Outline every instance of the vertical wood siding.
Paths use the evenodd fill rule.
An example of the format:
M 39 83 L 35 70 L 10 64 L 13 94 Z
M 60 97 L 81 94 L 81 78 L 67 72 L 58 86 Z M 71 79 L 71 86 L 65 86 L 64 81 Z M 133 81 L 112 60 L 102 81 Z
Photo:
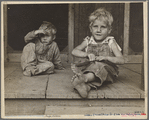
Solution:
M 121 47 L 122 49 L 123 43 L 123 36 L 124 16 L 124 4 L 114 3 L 99 3 L 97 4 L 93 3 L 91 4 L 75 4 L 75 13 L 74 17 L 75 21 L 74 40 L 74 44 L 75 48 L 78 44 L 82 43 L 83 39 L 88 35 L 89 37 L 91 34 L 89 30 L 89 23 L 88 18 L 91 13 L 95 10 L 101 7 L 103 7 L 112 13 L 112 14 L 114 18 L 113 27 L 113 31 L 112 29 L 111 35 L 113 35 L 118 43 Z

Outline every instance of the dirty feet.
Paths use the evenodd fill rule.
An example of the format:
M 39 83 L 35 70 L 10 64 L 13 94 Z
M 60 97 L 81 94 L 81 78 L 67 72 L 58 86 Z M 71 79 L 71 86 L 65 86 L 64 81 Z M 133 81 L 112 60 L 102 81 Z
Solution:
M 30 75 L 32 75 L 30 70 L 25 70 L 23 73 L 23 75 L 30 77 L 32 76 Z
M 73 76 L 72 80 L 73 78 L 72 83 L 74 87 L 78 92 L 82 98 L 87 98 L 89 90 L 90 90 L 90 86 L 87 85 L 81 75 L 77 75 Z
M 81 75 L 82 73 L 82 71 L 78 69 L 80 68 L 76 67 L 76 65 L 75 64 L 71 64 L 71 68 L 74 74 L 77 75 Z

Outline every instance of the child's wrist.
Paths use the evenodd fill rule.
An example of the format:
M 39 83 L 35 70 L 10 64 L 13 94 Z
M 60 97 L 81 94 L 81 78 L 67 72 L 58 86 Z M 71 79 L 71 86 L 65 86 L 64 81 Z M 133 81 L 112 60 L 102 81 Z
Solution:
M 35 35 L 39 34 L 39 30 L 35 30 L 34 33 Z
M 109 56 L 105 56 L 105 60 L 109 60 Z

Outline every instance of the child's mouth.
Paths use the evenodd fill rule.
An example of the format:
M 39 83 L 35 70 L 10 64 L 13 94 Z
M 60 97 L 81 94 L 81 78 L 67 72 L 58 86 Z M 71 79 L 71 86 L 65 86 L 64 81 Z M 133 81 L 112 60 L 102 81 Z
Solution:
M 96 34 L 96 36 L 103 36 L 100 34 Z

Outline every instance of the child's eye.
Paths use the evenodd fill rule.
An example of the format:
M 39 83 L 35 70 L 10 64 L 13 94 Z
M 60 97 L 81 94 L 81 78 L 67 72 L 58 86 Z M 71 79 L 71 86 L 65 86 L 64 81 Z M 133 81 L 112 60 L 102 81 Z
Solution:
M 92 27 L 96 28 L 99 26 L 95 25 Z
M 105 26 L 101 26 L 101 28 L 108 28 Z

